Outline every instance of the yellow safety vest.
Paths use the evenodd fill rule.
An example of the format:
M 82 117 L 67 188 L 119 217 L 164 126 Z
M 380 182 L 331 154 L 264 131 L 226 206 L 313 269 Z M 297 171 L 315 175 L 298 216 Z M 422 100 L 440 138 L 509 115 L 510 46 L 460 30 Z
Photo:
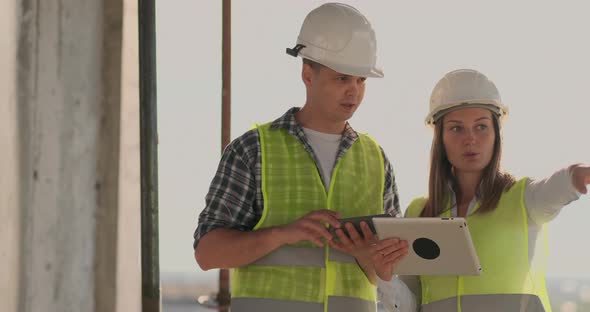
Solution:
M 524 202 L 524 194 L 526 179 L 522 179 L 502 194 L 496 209 L 489 213 L 479 214 L 475 213 L 479 207 L 479 201 L 473 211 L 466 219 L 482 268 L 482 274 L 478 276 L 420 276 L 422 288 L 422 311 L 532 311 L 551 311 L 545 284 L 545 275 L 547 248 L 546 227 L 542 227 L 542 232 L 535 243 L 535 256 L 532 262 L 529 261 L 529 233 L 527 212 Z M 419 217 L 426 202 L 426 198 L 417 198 L 410 204 L 405 217 Z M 440 216 L 450 217 L 450 207 Z
M 340 212 L 342 218 L 383 213 L 384 161 L 379 145 L 366 135 L 361 135 L 337 163 L 333 171 L 330 186 L 327 194 L 319 174 L 318 169 L 312 157 L 296 137 L 288 133 L 287 129 L 271 129 L 271 123 L 258 126 L 262 159 L 262 189 L 264 201 L 263 214 L 255 229 L 287 224 L 314 210 L 325 208 Z M 232 311 L 277 311 L 281 312 L 296 311 L 376 311 L 376 291 L 353 257 L 333 250 L 326 244 L 326 248 L 318 248 L 310 242 L 301 242 L 297 244 L 281 247 L 250 265 L 232 270 Z

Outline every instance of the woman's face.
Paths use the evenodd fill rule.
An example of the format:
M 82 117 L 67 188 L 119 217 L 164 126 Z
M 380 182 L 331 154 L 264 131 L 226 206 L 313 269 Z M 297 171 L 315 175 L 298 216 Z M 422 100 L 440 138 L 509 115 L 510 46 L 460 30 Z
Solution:
M 495 134 L 492 112 L 484 108 L 472 108 L 459 109 L 451 112 L 442 117 L 443 144 L 449 160 L 455 169 L 455 174 L 471 172 L 481 172 L 490 162 L 492 158 L 494 150 Z

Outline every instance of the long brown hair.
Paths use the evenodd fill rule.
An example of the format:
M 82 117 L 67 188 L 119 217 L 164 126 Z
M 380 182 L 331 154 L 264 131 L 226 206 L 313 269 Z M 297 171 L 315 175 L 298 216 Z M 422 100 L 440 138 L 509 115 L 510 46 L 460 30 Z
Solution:
M 429 192 L 427 201 L 424 208 L 421 213 L 420 217 L 434 217 L 438 216 L 448 208 L 448 203 L 451 199 L 449 184 L 455 192 L 457 198 L 461 198 L 461 191 L 459 187 L 457 179 L 453 173 L 452 166 L 447 156 L 443 141 L 443 116 L 439 121 L 435 123 L 435 127 L 431 151 L 429 186 Z M 492 211 L 496 208 L 499 200 L 503 192 L 508 189 L 515 183 L 515 179 L 511 174 L 501 171 L 500 165 L 502 150 L 502 140 L 500 128 L 500 124 L 496 115 L 492 113 L 495 137 L 493 154 L 489 164 L 484 168 L 479 188 L 477 194 L 480 200 L 480 206 L 476 213 L 484 213 Z

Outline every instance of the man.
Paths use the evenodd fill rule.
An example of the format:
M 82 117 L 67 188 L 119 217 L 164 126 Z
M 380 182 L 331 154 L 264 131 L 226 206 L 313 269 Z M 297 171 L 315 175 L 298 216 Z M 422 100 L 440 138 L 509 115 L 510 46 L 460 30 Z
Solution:
M 388 270 L 407 253 L 407 245 L 396 240 L 377 241 L 364 223 L 361 236 L 349 223 L 345 227 L 350 236 L 345 235 L 338 218 L 386 213 L 399 215 L 398 197 L 391 166 L 379 145 L 366 135 L 356 133 L 347 122 L 361 103 L 364 95 L 366 77 L 383 77 L 383 73 L 376 66 L 376 44 L 374 31 L 366 18 L 356 9 L 348 5 L 328 3 L 307 14 L 295 47 L 286 51 L 289 55 L 303 57 L 302 79 L 306 87 L 306 100 L 303 108 L 293 108 L 272 123 L 260 125 L 233 141 L 225 150 L 206 199 L 206 206 L 199 218 L 199 225 L 195 233 L 195 258 L 202 269 L 232 268 L 232 311 L 376 311 L 375 273 Z M 327 225 L 337 228 L 335 237 L 326 229 Z

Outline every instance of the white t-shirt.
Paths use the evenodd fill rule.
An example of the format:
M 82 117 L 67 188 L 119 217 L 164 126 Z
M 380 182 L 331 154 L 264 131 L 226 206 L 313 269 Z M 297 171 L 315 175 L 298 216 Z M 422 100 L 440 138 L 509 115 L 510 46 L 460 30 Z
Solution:
M 341 134 L 331 134 L 319 132 L 308 128 L 302 128 L 313 150 L 315 155 L 320 163 L 316 165 L 319 167 L 322 180 L 326 190 L 328 190 L 331 182 L 331 177 L 342 136 Z

